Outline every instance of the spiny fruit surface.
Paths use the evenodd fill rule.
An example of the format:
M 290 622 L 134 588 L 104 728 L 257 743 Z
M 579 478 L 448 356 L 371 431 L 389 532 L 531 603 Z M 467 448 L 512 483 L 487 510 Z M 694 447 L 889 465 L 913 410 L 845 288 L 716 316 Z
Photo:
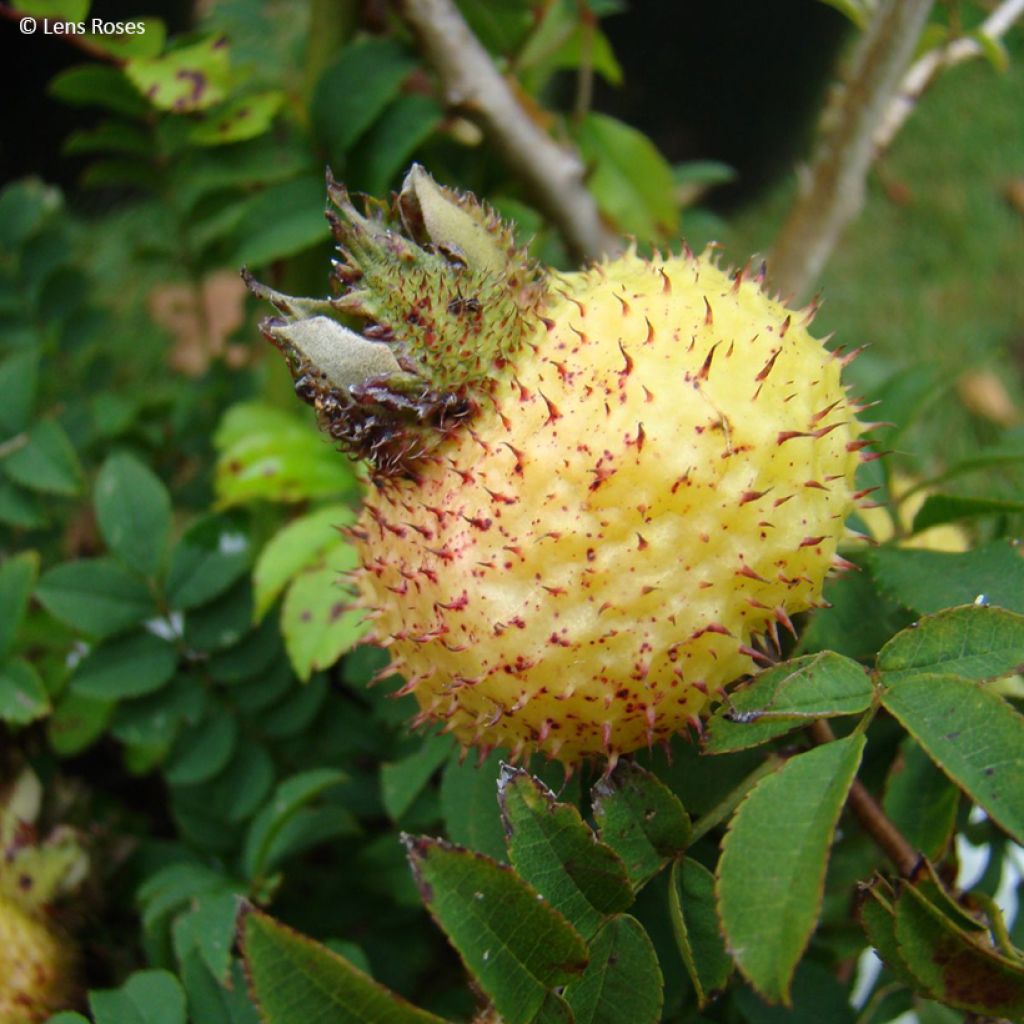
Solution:
M 792 313 L 762 292 L 759 282 L 725 274 L 708 257 L 683 256 L 646 261 L 631 253 L 578 274 L 549 274 L 528 296 L 520 311 L 521 343 L 502 348 L 485 383 L 458 393 L 473 414 L 439 432 L 422 457 L 378 478 L 353 535 L 361 555 L 357 598 L 372 620 L 373 638 L 386 648 L 422 708 L 421 721 L 439 720 L 465 745 L 508 748 L 515 757 L 537 750 L 571 764 L 592 755 L 613 757 L 685 731 L 727 684 L 756 668 L 754 640 L 818 601 L 851 508 L 861 429 L 840 380 L 842 362 L 807 332 L 805 313 Z M 420 320 L 437 304 L 429 288 L 419 287 Z M 401 339 L 401 325 L 391 322 L 385 333 Z M 450 201 L 440 189 L 425 202 Z
M 71 942 L 60 937 L 42 921 L 11 901 L 0 896 L 0 1024 L 33 1024 L 70 1005 L 74 993 L 75 959 Z

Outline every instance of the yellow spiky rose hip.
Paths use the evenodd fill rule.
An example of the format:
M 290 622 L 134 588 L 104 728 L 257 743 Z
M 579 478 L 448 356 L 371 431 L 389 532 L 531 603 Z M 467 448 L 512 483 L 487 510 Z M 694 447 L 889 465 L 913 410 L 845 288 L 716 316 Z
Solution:
M 343 294 L 323 305 L 289 298 L 256 286 L 286 317 L 265 322 L 264 332 L 291 358 L 298 388 L 336 439 L 374 463 L 376 486 L 353 533 L 363 562 L 356 574 L 359 600 L 422 709 L 421 720 L 442 720 L 464 745 L 510 748 L 515 756 L 537 750 L 570 763 L 591 755 L 614 756 L 670 737 L 692 725 L 724 686 L 756 667 L 755 638 L 817 602 L 854 500 L 854 470 L 865 441 L 840 379 L 842 362 L 807 332 L 808 312 L 792 313 L 762 292 L 759 281 L 724 273 L 705 255 L 643 260 L 633 252 L 580 273 L 542 275 L 530 268 L 505 231 L 475 201 L 441 189 L 415 167 L 397 202 L 408 240 L 378 216 L 363 218 L 335 185 Z M 347 370 L 367 352 L 394 360 L 386 373 L 352 380 Z M 358 336 L 329 318 L 336 311 L 361 316 L 369 326 Z

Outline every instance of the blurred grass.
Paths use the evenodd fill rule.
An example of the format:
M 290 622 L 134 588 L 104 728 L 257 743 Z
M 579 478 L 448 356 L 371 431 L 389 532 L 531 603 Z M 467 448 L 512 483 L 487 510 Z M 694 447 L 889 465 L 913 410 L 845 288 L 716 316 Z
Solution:
M 1008 202 L 1007 185 L 1024 176 L 1024 45 L 1018 43 L 1008 72 L 1000 74 L 981 59 L 949 70 L 936 82 L 870 177 L 866 206 L 835 252 L 819 286 L 825 301 L 814 327 L 818 334 L 836 331 L 836 344 L 871 347 L 848 371 L 856 390 L 869 393 L 894 372 L 918 363 L 934 366 L 946 387 L 899 444 L 907 467 L 928 472 L 999 436 L 1000 427 L 968 413 L 953 390 L 957 377 L 966 369 L 991 369 L 1006 387 L 1020 412 L 1024 412 L 1024 213 Z M 725 246 L 725 262 L 740 263 L 748 253 L 767 252 L 792 198 L 793 179 L 727 222 L 693 224 L 701 244 L 713 233 Z M 695 234 L 684 217 L 686 232 Z

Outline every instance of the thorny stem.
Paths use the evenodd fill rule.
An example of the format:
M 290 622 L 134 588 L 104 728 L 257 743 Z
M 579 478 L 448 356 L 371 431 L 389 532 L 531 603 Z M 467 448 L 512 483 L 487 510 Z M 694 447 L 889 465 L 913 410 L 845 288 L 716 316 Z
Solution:
M 857 46 L 837 107 L 829 113 L 835 122 L 820 141 L 806 181 L 776 240 L 770 265 L 775 286 L 786 296 L 798 302 L 813 286 L 848 223 L 857 215 L 863 202 L 867 174 L 875 155 L 874 137 L 899 86 L 935 0 L 882 0 Z
M 447 105 L 476 120 L 502 159 L 531 191 L 538 206 L 558 229 L 575 259 L 590 260 L 621 250 L 621 240 L 601 219 L 596 203 L 584 185 L 585 167 L 576 151 L 555 141 L 533 121 L 451 0 L 398 0 L 398 9 L 416 37 L 421 51 L 439 76 Z
M 860 823 L 890 859 L 902 877 L 913 878 L 921 862 L 921 856 L 895 826 L 875 799 L 861 782 L 855 779 L 848 794 L 847 805 Z M 823 745 L 836 739 L 827 721 L 820 719 L 808 727 L 808 734 L 815 745 Z

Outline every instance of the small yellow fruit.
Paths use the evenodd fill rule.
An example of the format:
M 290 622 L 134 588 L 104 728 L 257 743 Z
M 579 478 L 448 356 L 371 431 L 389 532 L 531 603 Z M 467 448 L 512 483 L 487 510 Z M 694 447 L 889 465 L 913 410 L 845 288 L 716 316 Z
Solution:
M 41 920 L 10 900 L 0 897 L 0 1024 L 34 1024 L 71 1005 L 76 990 L 75 979 L 76 968 L 74 946 Z
M 510 748 L 514 757 L 537 750 L 571 764 L 591 755 L 617 756 L 688 729 L 726 685 L 755 668 L 757 638 L 817 603 L 855 500 L 853 476 L 865 441 L 840 379 L 842 361 L 807 332 L 808 311 L 791 312 L 762 292 L 759 281 L 723 273 L 708 256 L 644 260 L 633 253 L 577 274 L 551 274 L 524 288 L 524 268 L 509 255 L 503 272 L 474 233 L 448 223 L 424 243 L 431 254 L 458 248 L 450 263 L 414 278 L 404 315 L 373 313 L 371 269 L 408 242 L 375 225 L 375 250 L 367 257 L 369 228 L 341 199 L 347 226 L 338 227 L 349 260 L 340 278 L 360 299 L 335 299 L 342 310 L 361 313 L 405 374 L 417 375 L 442 335 L 459 360 L 481 350 L 492 355 L 483 380 L 477 358 L 470 384 L 460 390 L 452 370 L 438 389 L 436 373 L 422 373 L 418 393 L 443 394 L 465 414 L 422 437 L 423 416 L 407 431 L 382 432 L 376 487 L 353 531 L 363 566 L 356 574 L 360 604 L 371 612 L 375 641 L 388 648 L 422 709 L 421 721 L 441 721 L 465 745 Z M 331 428 L 347 406 L 365 423 L 366 405 L 331 376 L 310 398 Z M 472 216 L 471 206 L 419 177 L 411 201 Z M 488 270 L 475 278 L 462 236 L 485 255 Z M 498 320 L 488 321 L 488 303 L 497 293 L 505 304 Z M 271 333 L 278 346 L 293 328 L 277 326 Z M 374 455 L 364 431 L 354 449 Z M 511 329 L 506 301 L 519 293 Z M 364 339 L 345 348 L 359 358 Z M 417 392 L 396 375 L 403 395 Z

